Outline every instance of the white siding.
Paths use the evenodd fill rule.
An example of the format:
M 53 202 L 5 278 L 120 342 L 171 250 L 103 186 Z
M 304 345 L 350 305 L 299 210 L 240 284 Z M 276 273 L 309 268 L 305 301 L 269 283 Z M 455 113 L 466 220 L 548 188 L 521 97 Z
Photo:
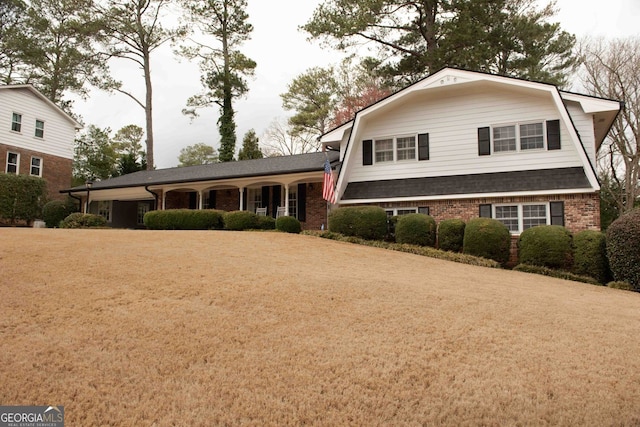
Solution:
M 24 88 L 0 89 L 0 144 L 5 144 L 25 149 L 69 159 L 73 159 L 73 147 L 75 135 L 74 125 L 57 110 L 38 97 L 28 89 Z M 11 130 L 12 113 L 22 114 L 22 121 L 21 132 L 17 133 Z M 35 138 L 35 128 L 36 120 L 44 121 L 44 138 Z
M 561 118 L 550 92 L 527 91 L 485 86 L 473 89 L 467 86 L 440 92 L 428 92 L 424 94 L 417 94 L 401 104 L 397 103 L 390 109 L 384 109 L 365 116 L 352 142 L 354 151 L 347 179 L 351 182 L 372 180 L 440 176 L 582 166 L 576 147 L 565 125 L 561 120 L 561 133 L 562 149 L 553 151 L 541 150 L 494 154 L 487 156 L 478 156 L 477 128 L 481 127 L 560 119 Z M 416 135 L 420 133 L 430 133 L 430 160 L 395 162 L 362 166 L 362 140 L 408 135 Z
M 595 169 L 596 166 L 596 151 L 595 146 L 594 123 L 593 114 L 584 113 L 579 103 L 566 101 L 565 104 L 579 135 L 581 141 L 585 149 L 590 162 Z

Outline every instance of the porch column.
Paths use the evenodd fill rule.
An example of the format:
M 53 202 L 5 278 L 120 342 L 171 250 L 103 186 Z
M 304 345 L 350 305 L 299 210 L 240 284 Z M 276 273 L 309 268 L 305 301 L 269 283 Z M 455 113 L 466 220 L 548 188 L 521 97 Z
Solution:
M 198 193 L 199 199 L 198 205 L 198 209 L 201 210 L 203 209 L 203 201 L 204 195 L 202 190 L 201 189 Z
M 285 216 L 288 216 L 289 214 L 289 184 L 285 184 Z
M 240 199 L 239 204 L 239 210 L 241 211 L 245 210 L 243 201 L 244 197 L 243 196 L 245 188 L 244 187 L 240 187 L 239 190 Z
M 162 194 L 161 207 L 162 210 L 166 210 L 166 192 L 163 188 Z

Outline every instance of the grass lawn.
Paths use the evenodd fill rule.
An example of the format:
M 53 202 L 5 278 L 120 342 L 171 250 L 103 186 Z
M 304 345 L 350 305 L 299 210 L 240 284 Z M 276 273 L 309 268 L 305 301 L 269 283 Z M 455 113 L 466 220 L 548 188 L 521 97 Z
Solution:
M 263 232 L 0 229 L 0 405 L 63 405 L 68 426 L 271 425 L 594 425 L 640 425 L 640 294 L 517 272 L 482 268 L 307 236 Z

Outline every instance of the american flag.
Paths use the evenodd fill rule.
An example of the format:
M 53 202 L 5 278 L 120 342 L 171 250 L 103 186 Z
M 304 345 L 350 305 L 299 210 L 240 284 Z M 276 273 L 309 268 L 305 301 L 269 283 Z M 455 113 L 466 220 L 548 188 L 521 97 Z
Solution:
M 324 165 L 324 170 L 323 193 L 323 198 L 330 203 L 336 203 L 336 196 L 334 190 L 335 185 L 331 168 L 330 164 L 328 159 L 326 159 Z

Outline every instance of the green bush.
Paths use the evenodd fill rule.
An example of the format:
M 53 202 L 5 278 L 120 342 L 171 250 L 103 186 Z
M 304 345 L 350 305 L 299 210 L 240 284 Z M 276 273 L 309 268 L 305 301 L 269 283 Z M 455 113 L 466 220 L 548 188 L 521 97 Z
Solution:
M 462 251 L 464 238 L 464 234 L 466 223 L 460 219 L 448 219 L 440 222 L 438 228 L 438 248 L 445 251 L 458 252 Z
M 575 234 L 573 239 L 574 251 L 574 255 L 573 272 L 580 275 L 586 275 L 592 277 L 601 283 L 604 284 L 611 280 L 611 275 L 607 258 L 606 249 L 606 237 L 604 233 L 592 230 L 587 230 Z
M 248 211 L 231 211 L 225 213 L 223 218 L 224 222 L 224 228 L 228 230 L 232 230 L 239 231 L 253 229 L 259 229 L 259 221 L 258 217 L 255 213 Z
M 100 215 L 79 213 L 72 213 L 60 222 L 60 228 L 74 229 L 79 228 L 99 228 L 106 227 L 107 223 L 106 219 Z
M 556 269 L 570 270 L 573 259 L 572 236 L 570 232 L 564 227 L 556 225 L 543 225 L 530 228 L 522 232 L 518 240 L 518 255 L 519 263 L 546 267 Z
M 299 221 L 295 217 L 291 216 L 281 216 L 276 221 L 276 228 L 277 230 L 289 233 L 293 233 L 297 234 L 301 232 L 301 225 Z
M 40 217 L 46 196 L 46 183 L 44 179 L 38 177 L 0 173 L 0 218 L 6 219 L 13 223 L 17 220 L 22 220 L 28 223 Z
M 354 236 L 372 240 L 380 240 L 384 239 L 387 232 L 387 218 L 386 213 L 381 207 L 367 206 L 358 206 L 356 207 L 346 207 L 337 209 L 331 212 L 328 219 L 329 230 L 338 233 L 348 236 Z
M 607 254 L 611 270 L 616 281 L 625 281 L 629 283 L 635 291 L 640 291 L 640 209 L 636 209 L 623 215 L 614 221 L 607 229 L 606 236 Z
M 264 230 L 274 230 L 276 227 L 276 221 L 273 217 L 269 216 L 260 215 L 259 217 L 258 215 L 258 228 Z
M 602 285 L 597 280 L 589 276 L 580 275 L 561 270 L 553 269 L 547 267 L 523 264 L 519 264 L 512 270 L 523 272 L 543 275 L 566 280 L 576 281 L 596 285 Z
M 507 227 L 497 220 L 489 218 L 475 218 L 468 221 L 465 227 L 463 243 L 463 253 L 494 260 L 502 264 L 506 264 L 509 260 L 511 241 L 511 236 Z
M 395 234 L 396 242 L 402 244 L 411 244 L 415 245 L 435 247 L 436 237 L 436 222 L 431 216 L 419 213 L 415 213 L 399 216 L 395 229 Z
M 158 230 L 196 230 L 219 229 L 223 229 L 223 212 L 218 210 L 211 210 L 171 209 L 169 210 L 162 210 L 150 211 L 145 214 L 143 221 L 147 229 Z
M 68 200 L 64 201 L 60 200 L 53 200 L 44 204 L 42 211 L 42 218 L 45 222 L 48 228 L 58 227 L 61 221 L 76 210 L 75 204 Z
M 623 290 L 634 291 L 634 289 L 628 282 L 622 281 L 612 281 L 606 284 L 606 286 L 610 288 Z

